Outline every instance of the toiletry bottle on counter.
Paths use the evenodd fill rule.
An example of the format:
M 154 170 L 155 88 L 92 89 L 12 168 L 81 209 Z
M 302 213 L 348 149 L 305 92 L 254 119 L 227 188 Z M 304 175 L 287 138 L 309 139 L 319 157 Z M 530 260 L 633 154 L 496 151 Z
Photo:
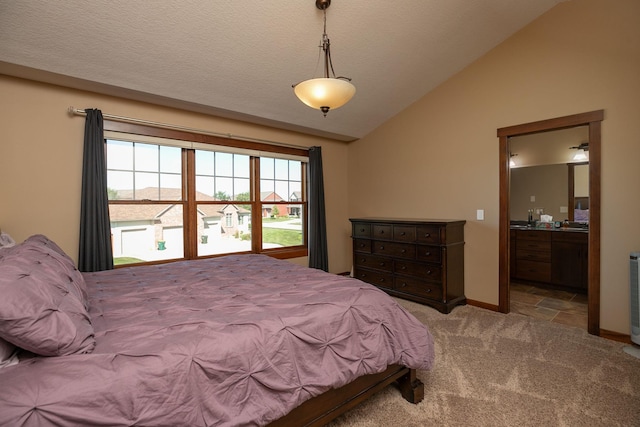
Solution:
M 528 218 L 527 223 L 530 227 L 532 225 L 533 221 L 533 211 L 534 210 L 530 209 L 528 211 Z

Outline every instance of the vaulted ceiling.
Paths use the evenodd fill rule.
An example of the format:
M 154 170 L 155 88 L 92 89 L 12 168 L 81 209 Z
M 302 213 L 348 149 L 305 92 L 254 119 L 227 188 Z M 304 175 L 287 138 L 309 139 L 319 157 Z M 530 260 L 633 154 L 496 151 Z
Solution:
M 330 111 L 327 117 L 301 103 L 293 94 L 292 84 L 322 75 L 318 49 L 323 29 L 323 12 L 315 7 L 315 0 L 275 1 L 253 0 L 167 0 L 145 1 L 117 0 L 101 1 L 69 0 L 61 1 L 21 0 L 0 2 L 0 73 L 109 94 L 347 141 L 361 138 L 563 0 L 334 0 L 327 11 L 327 27 L 336 74 L 350 77 L 357 90 L 353 99 L 343 107 Z

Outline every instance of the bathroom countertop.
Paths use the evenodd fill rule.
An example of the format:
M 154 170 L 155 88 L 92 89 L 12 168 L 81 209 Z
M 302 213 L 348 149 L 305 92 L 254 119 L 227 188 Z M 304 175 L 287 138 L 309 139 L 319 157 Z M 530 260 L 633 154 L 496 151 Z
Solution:
M 530 227 L 526 225 L 514 225 L 510 225 L 510 229 L 514 230 L 533 231 L 539 231 L 562 232 L 575 232 L 588 233 L 589 229 L 582 227 L 570 227 L 550 228 Z

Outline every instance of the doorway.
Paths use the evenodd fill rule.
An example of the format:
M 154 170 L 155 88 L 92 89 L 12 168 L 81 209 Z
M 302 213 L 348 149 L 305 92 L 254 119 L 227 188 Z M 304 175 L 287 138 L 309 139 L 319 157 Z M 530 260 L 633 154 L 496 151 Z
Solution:
M 601 171 L 601 123 L 604 117 L 604 110 L 599 110 L 585 113 L 507 127 L 498 129 L 500 160 L 500 208 L 499 231 L 499 310 L 505 313 L 509 312 L 510 304 L 511 251 L 510 232 L 511 217 L 510 212 L 510 181 L 511 177 L 510 164 L 509 138 L 583 126 L 588 126 L 589 144 L 589 206 L 588 267 L 587 329 L 590 334 L 599 335 L 600 331 L 599 323 L 600 311 L 600 211 L 601 189 L 600 177 Z

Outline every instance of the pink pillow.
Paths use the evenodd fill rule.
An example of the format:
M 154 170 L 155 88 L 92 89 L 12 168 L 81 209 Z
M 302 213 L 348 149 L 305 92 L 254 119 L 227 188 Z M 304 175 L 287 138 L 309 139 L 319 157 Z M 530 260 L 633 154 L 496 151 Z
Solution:
M 72 259 L 54 242 L 43 235 L 38 234 L 32 236 L 25 240 L 23 244 L 28 245 L 32 245 L 40 250 L 44 251 L 51 255 L 55 260 L 59 262 L 61 269 L 61 273 L 67 274 L 69 282 L 68 285 L 70 291 L 74 293 L 81 301 L 88 311 L 88 299 L 85 280 L 81 272 L 76 267 Z
M 71 280 L 59 257 L 51 254 L 49 249 L 31 242 L 18 245 L 0 252 L 0 337 L 16 346 L 43 356 L 56 356 L 91 352 L 95 346 L 94 332 L 85 305 L 72 289 Z

